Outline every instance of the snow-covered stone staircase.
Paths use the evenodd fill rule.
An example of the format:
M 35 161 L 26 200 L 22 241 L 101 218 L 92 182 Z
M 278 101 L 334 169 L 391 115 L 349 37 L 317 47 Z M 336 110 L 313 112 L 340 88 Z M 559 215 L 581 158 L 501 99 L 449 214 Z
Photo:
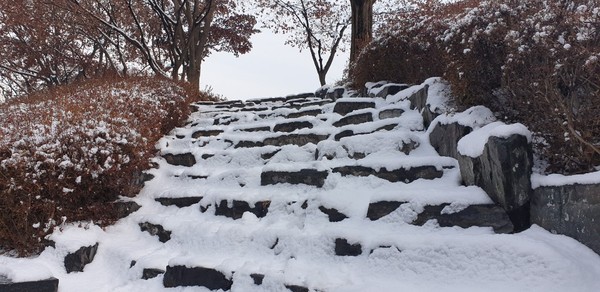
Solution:
M 481 188 L 462 185 L 456 159 L 441 156 L 431 147 L 421 113 L 411 107 L 410 96 L 424 87 L 415 86 L 384 98 L 343 98 L 335 100 L 307 96 L 213 103 L 196 103 L 188 124 L 160 140 L 161 157 L 156 159 L 156 168 L 149 171 L 144 190 L 133 200 L 142 207 L 106 230 L 92 226 L 67 228 L 52 235 L 57 247 L 39 256 L 60 280 L 60 291 L 159 291 L 171 287 L 185 291 L 229 290 L 234 291 L 509 291 L 592 291 L 589 282 L 598 267 L 583 272 L 580 261 L 582 248 L 571 239 L 550 234 L 541 228 L 534 227 L 522 233 L 512 235 L 513 226 L 502 208 L 495 205 Z M 67 253 L 99 242 L 96 257 L 82 272 L 67 274 L 53 262 Z M 560 246 L 577 246 L 573 251 Z M 431 90 L 428 95 L 442 94 Z

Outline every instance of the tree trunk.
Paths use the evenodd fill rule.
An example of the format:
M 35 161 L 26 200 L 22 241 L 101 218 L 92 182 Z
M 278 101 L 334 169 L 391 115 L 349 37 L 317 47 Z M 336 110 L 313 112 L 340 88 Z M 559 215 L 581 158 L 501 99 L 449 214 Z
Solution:
M 318 71 L 318 74 L 320 85 L 323 86 L 326 84 L 326 77 L 327 71 Z
M 351 47 L 350 56 L 350 63 L 355 62 L 358 56 L 365 45 L 369 43 L 372 39 L 373 13 L 373 5 L 376 0 L 350 0 L 351 4 L 352 18 Z

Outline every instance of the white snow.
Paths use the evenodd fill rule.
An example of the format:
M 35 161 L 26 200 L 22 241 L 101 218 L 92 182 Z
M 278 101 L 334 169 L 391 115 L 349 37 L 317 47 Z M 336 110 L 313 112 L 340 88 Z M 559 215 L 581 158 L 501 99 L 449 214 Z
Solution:
M 536 173 L 532 174 L 531 183 L 532 181 L 532 188 L 536 188 L 546 186 L 560 186 L 564 185 L 585 184 L 600 184 L 600 171 L 599 171 L 589 173 L 576 175 L 568 175 L 554 174 L 544 175 Z
M 531 142 L 532 137 L 530 131 L 523 125 L 519 123 L 508 125 L 498 121 L 499 122 L 494 122 L 475 130 L 462 138 L 458 142 L 457 149 L 460 154 L 475 158 L 482 155 L 486 144 L 490 137 L 508 138 L 513 135 L 521 135 L 527 138 L 528 142 Z

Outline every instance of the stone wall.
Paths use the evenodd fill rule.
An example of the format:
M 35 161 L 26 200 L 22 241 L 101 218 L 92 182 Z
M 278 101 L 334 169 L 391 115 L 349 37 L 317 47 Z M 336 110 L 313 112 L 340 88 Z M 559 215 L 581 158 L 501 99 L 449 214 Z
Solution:
M 574 185 L 552 186 L 542 186 L 535 189 L 532 194 L 531 203 L 531 223 L 536 224 L 554 233 L 563 234 L 571 237 L 579 241 L 589 247 L 600 255 L 600 184 L 572 184 Z
M 467 125 L 458 122 L 442 123 L 434 121 L 428 130 L 431 144 L 440 155 L 456 158 L 459 162 L 462 177 L 464 185 L 477 185 L 486 191 L 492 200 L 505 209 L 517 231 L 525 230 L 532 224 L 536 224 L 552 232 L 569 236 L 579 241 L 600 255 L 600 184 L 577 184 L 557 186 L 544 186 L 533 189 L 531 185 L 532 164 L 532 154 L 531 145 L 522 135 L 514 135 L 504 138 L 490 137 L 481 156 L 473 158 L 460 154 L 457 148 L 458 141 L 482 125 Z M 429 112 L 425 102 L 417 102 L 415 107 L 423 113 Z

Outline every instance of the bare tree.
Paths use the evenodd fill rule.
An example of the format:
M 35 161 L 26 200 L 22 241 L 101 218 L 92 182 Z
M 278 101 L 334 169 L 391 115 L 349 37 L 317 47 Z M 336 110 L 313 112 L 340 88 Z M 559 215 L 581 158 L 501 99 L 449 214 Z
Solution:
M 149 0 L 145 1 L 129 0 L 117 0 L 113 1 L 99 0 L 69 0 L 70 4 L 69 9 L 86 15 L 98 23 L 118 34 L 137 49 L 143 56 L 146 63 L 155 74 L 188 81 L 196 88 L 199 88 L 202 62 L 207 55 L 213 50 L 220 50 L 229 51 L 235 54 L 246 53 L 251 49 L 250 36 L 258 31 L 254 27 L 256 21 L 253 16 L 240 13 L 236 10 L 237 5 L 235 0 Z
M 101 75 L 114 70 L 115 66 L 114 54 L 107 54 L 114 49 L 101 32 L 90 26 L 84 27 L 78 18 L 65 11 L 59 10 L 55 6 L 43 1 L 0 1 L 0 89 L 4 98 L 31 92 L 46 87 L 59 85 L 92 75 Z M 49 3 L 59 3 L 58 0 Z
M 262 9 L 263 19 L 266 26 L 278 33 L 283 33 L 288 35 L 287 43 L 300 49 L 308 49 L 309 51 L 321 85 L 326 84 L 326 76 L 338 51 L 344 50 L 344 42 L 346 30 L 350 24 L 350 15 L 347 6 L 337 4 L 331 0 L 259 0 Z

